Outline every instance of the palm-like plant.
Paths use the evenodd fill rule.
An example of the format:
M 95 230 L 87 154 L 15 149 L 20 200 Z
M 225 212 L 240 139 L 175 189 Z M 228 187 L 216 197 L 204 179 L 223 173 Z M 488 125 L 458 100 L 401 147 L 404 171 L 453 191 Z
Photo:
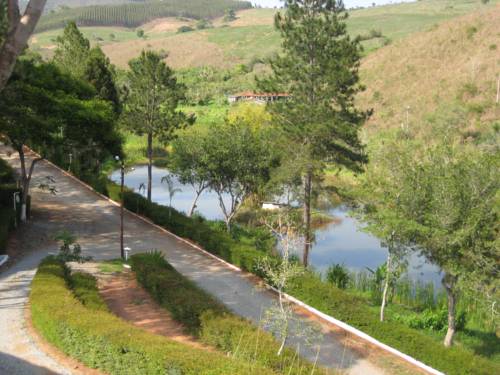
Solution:
M 182 189 L 178 188 L 175 187 L 174 182 L 171 175 L 168 175 L 161 178 L 161 182 L 163 185 L 165 182 L 169 196 L 169 219 L 171 218 L 172 204 L 172 200 L 175 194 L 182 191 Z

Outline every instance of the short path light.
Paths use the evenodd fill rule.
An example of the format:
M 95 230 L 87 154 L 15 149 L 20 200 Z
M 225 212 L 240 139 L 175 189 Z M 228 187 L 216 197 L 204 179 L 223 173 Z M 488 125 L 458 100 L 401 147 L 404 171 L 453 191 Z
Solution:
M 128 261 L 131 250 L 131 248 L 130 247 L 126 247 L 124 248 L 125 256 L 125 261 Z

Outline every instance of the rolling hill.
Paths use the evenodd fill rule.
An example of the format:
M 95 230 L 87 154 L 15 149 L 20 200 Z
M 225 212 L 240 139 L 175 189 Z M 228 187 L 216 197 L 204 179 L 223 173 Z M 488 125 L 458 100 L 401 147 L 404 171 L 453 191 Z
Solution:
M 180 17 L 196 19 L 205 18 L 210 19 L 223 15 L 227 9 L 238 10 L 252 8 L 251 3 L 246 1 L 226 0 L 139 0 L 137 1 L 115 1 L 119 4 L 96 5 L 81 7 L 67 7 L 44 15 L 38 24 L 36 30 L 43 31 L 61 28 L 69 21 L 75 21 L 80 26 L 107 26 L 136 27 L 160 17 Z
M 138 38 L 134 29 L 122 27 L 81 27 L 84 33 L 92 42 L 100 44 L 113 63 L 125 68 L 129 60 L 134 57 L 143 49 L 166 50 L 169 54 L 168 63 L 176 68 L 210 65 L 217 67 L 228 67 L 249 62 L 256 58 L 267 57 L 279 50 L 280 38 L 273 27 L 274 9 L 248 9 L 237 12 L 237 20 L 227 23 L 221 17 L 213 20 L 213 28 L 177 34 L 177 29 L 184 25 L 195 28 L 196 20 L 187 18 L 159 17 L 141 26 L 146 32 L 146 38 Z M 413 3 L 406 3 L 353 10 L 348 21 L 348 27 L 352 35 L 362 35 L 365 40 L 363 44 L 367 54 L 387 44 L 393 43 L 414 33 L 431 29 L 440 23 L 469 13 L 493 8 L 500 0 L 491 0 L 489 4 L 483 6 L 480 0 L 424 0 Z M 54 46 L 55 37 L 62 31 L 58 29 L 36 34 L 32 39 L 31 46 L 45 55 L 49 55 Z
M 500 78 L 500 5 L 489 9 L 483 9 L 468 15 L 448 21 L 394 43 L 370 54 L 364 60 L 361 68 L 362 80 L 368 89 L 360 96 L 360 101 L 363 105 L 374 109 L 374 114 L 368 124 L 368 129 L 391 128 L 407 124 L 411 128 L 422 129 L 432 124 L 432 117 L 443 116 L 461 126 L 471 134 L 481 131 L 483 126 L 489 126 L 496 121 L 500 124 L 500 105 L 496 103 L 497 83 Z

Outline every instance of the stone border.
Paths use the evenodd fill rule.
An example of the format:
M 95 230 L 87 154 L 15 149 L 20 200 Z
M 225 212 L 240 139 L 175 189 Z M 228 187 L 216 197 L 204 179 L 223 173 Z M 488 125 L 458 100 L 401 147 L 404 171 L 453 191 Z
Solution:
M 290 295 L 284 294 L 285 298 L 289 301 L 303 308 L 320 319 L 325 321 L 379 348 L 432 375 L 445 375 L 445 374 L 404 353 L 381 342 L 367 334 L 312 307 Z M 222 263 L 233 270 L 238 272 L 245 273 L 242 269 L 207 251 L 195 243 L 179 236 L 156 224 L 149 219 L 124 208 L 128 213 L 137 218 L 172 236 L 178 240 L 185 243 L 198 250 L 210 257 Z M 100 193 L 92 187 L 48 160 L 43 160 L 64 174 L 115 206 L 120 207 L 119 203 Z M 272 291 L 278 292 L 275 288 L 266 284 Z M 28 148 L 30 151 L 39 156 L 36 152 Z

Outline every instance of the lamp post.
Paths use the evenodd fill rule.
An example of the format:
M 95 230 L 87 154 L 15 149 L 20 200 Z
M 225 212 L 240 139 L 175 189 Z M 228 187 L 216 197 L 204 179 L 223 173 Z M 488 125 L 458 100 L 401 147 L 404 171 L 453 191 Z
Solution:
M 121 178 L 121 183 L 120 188 L 121 186 L 120 213 L 120 255 L 123 260 L 125 258 L 124 243 L 124 178 L 125 170 L 124 161 L 120 159 L 120 157 L 119 156 L 115 156 L 115 160 L 119 162 L 120 162 Z

